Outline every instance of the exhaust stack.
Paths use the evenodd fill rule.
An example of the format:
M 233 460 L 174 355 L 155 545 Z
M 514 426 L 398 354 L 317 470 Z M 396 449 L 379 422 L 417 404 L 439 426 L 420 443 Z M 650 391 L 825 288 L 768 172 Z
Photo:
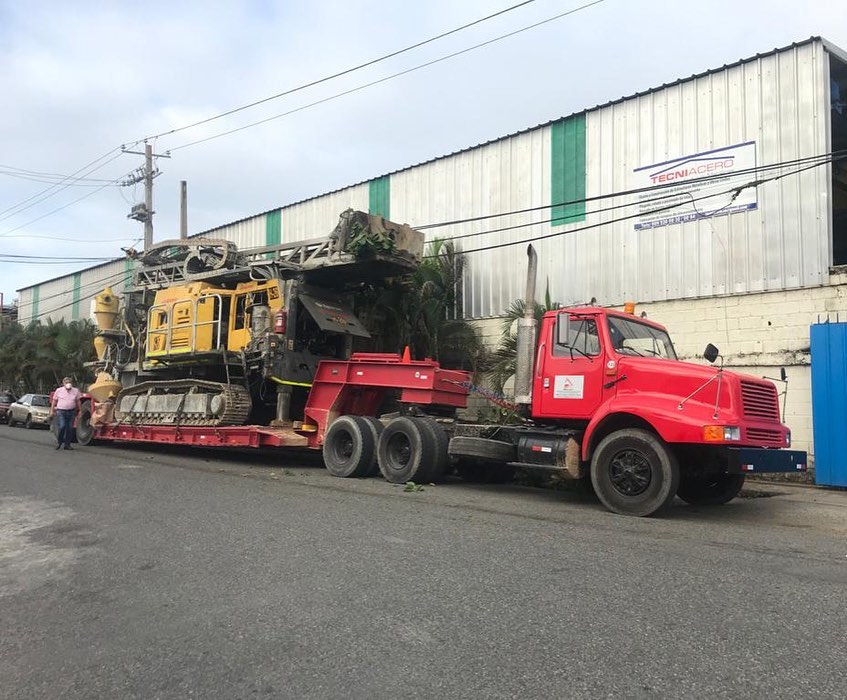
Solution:
M 537 271 L 537 254 L 531 244 L 527 248 L 528 263 L 527 282 L 525 301 L 525 310 L 524 317 L 518 320 L 515 383 L 515 403 L 522 405 L 529 405 L 532 401 L 532 377 L 533 363 L 537 333 L 537 321 L 535 317 L 535 290 Z

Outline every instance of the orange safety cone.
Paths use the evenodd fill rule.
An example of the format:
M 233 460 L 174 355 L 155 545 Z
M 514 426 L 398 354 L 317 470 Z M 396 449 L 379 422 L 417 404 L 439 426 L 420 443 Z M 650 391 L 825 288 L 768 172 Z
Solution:
M 407 364 L 411 363 L 411 358 L 410 349 L 408 345 L 406 345 L 402 357 L 402 363 L 406 363 Z

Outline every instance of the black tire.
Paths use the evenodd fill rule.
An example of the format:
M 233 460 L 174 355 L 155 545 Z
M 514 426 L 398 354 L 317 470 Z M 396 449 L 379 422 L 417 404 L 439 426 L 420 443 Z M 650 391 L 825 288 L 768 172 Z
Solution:
M 445 430 L 437 421 L 430 417 L 426 416 L 421 416 L 414 419 L 420 423 L 425 430 L 429 432 L 434 445 L 434 449 L 433 462 L 429 470 L 430 478 L 431 481 L 439 481 L 445 479 L 450 468 L 450 457 L 448 453 L 448 447 L 449 439 Z
M 591 461 L 591 481 L 598 498 L 611 511 L 622 515 L 649 516 L 661 511 L 673 500 L 679 485 L 679 467 L 674 454 L 659 437 L 643 429 L 623 429 L 614 432 L 604 438 L 596 448 Z
M 376 455 L 376 446 L 379 442 L 379 438 L 384 428 L 383 423 L 377 418 L 370 416 L 361 416 L 357 418 L 365 423 L 370 430 L 373 438 L 374 449 L 373 450 L 373 458 L 370 465 L 363 476 L 367 477 L 376 476 L 379 472 Z
M 484 460 L 501 463 L 515 461 L 516 456 L 513 444 L 485 438 L 465 436 L 458 436 L 451 439 L 448 450 L 451 456 L 461 458 L 471 458 L 477 460 Z
M 84 401 L 81 405 L 79 414 L 77 419 L 76 434 L 77 443 L 83 446 L 90 445 L 93 441 L 94 429 L 91 424 L 92 406 L 90 401 Z
M 724 505 L 739 495 L 745 481 L 745 474 L 722 474 L 710 477 L 700 478 L 682 477 L 677 494 L 682 500 L 692 505 Z
M 31 429 L 34 427 L 33 424 L 31 414 L 27 414 L 27 415 L 24 421 L 23 425 L 25 429 Z
M 326 433 L 322 450 L 324 463 L 328 471 L 334 476 L 344 478 L 360 477 L 365 475 L 373 460 L 374 450 L 374 442 L 370 428 L 364 421 L 354 416 L 341 416 L 333 421 Z
M 10 410 L 7 414 L 7 423 L 9 427 L 14 427 L 16 424 L 12 416 L 12 414 Z
M 484 460 L 475 458 L 463 457 L 456 463 L 456 470 L 461 479 L 472 483 L 493 484 L 502 484 L 511 482 L 514 478 L 516 468 L 503 463 L 498 463 L 488 460 Z
M 437 446 L 431 433 L 421 421 L 408 417 L 399 417 L 392 420 L 383 430 L 377 448 L 377 456 L 380 471 L 386 480 L 392 483 L 405 483 L 411 481 L 418 483 L 425 483 L 431 480 L 433 466 L 436 461 Z

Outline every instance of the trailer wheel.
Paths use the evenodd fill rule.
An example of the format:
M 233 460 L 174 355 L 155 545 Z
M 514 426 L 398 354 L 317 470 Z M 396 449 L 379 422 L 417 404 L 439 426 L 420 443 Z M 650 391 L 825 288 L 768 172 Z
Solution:
M 700 478 L 682 477 L 677 494 L 682 500 L 692 505 L 723 505 L 735 498 L 740 492 L 746 479 L 744 474 L 722 474 L 710 477 Z
M 79 445 L 86 446 L 93 442 L 94 429 L 91 424 L 92 410 L 92 406 L 90 401 L 84 401 L 81 405 L 76 428 L 76 438 Z
M 448 448 L 449 438 L 443 427 L 433 418 L 426 416 L 421 416 L 414 419 L 419 422 L 430 435 L 434 445 L 434 459 L 432 467 L 430 470 L 430 480 L 437 481 L 443 479 L 447 476 L 450 466 L 450 457 L 448 453 Z
M 370 431 L 373 442 L 372 454 L 373 456 L 369 465 L 363 476 L 367 477 L 376 476 L 379 472 L 376 456 L 376 446 L 379 442 L 379 438 L 384 428 L 383 423 L 377 418 L 370 416 L 358 416 L 357 420 L 362 421 Z
M 591 463 L 591 480 L 598 498 L 610 510 L 618 514 L 638 516 L 648 516 L 658 512 L 669 504 L 676 494 L 679 483 L 679 468 L 675 456 L 659 437 L 643 429 L 623 429 L 614 432 L 604 438 L 595 450 Z
M 324 462 L 327 469 L 333 476 L 344 478 L 364 476 L 373 460 L 374 443 L 370 427 L 365 422 L 354 416 L 342 416 L 333 421 L 326 433 L 322 450 Z
M 391 421 L 384 429 L 380 437 L 377 449 L 378 462 L 380 471 L 386 480 L 392 483 L 404 483 L 411 481 L 422 483 L 430 480 L 436 460 L 437 447 L 434 437 L 422 422 L 409 417 L 398 417 Z

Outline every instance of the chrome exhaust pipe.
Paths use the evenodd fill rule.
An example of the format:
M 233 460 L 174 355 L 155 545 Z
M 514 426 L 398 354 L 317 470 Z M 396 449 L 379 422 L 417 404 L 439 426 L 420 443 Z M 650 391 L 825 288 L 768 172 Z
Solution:
M 522 405 L 528 405 L 532 403 L 532 374 L 538 323 L 535 317 L 535 291 L 537 272 L 537 254 L 531 244 L 527 247 L 528 267 L 524 317 L 518 320 L 515 383 L 515 403 Z

